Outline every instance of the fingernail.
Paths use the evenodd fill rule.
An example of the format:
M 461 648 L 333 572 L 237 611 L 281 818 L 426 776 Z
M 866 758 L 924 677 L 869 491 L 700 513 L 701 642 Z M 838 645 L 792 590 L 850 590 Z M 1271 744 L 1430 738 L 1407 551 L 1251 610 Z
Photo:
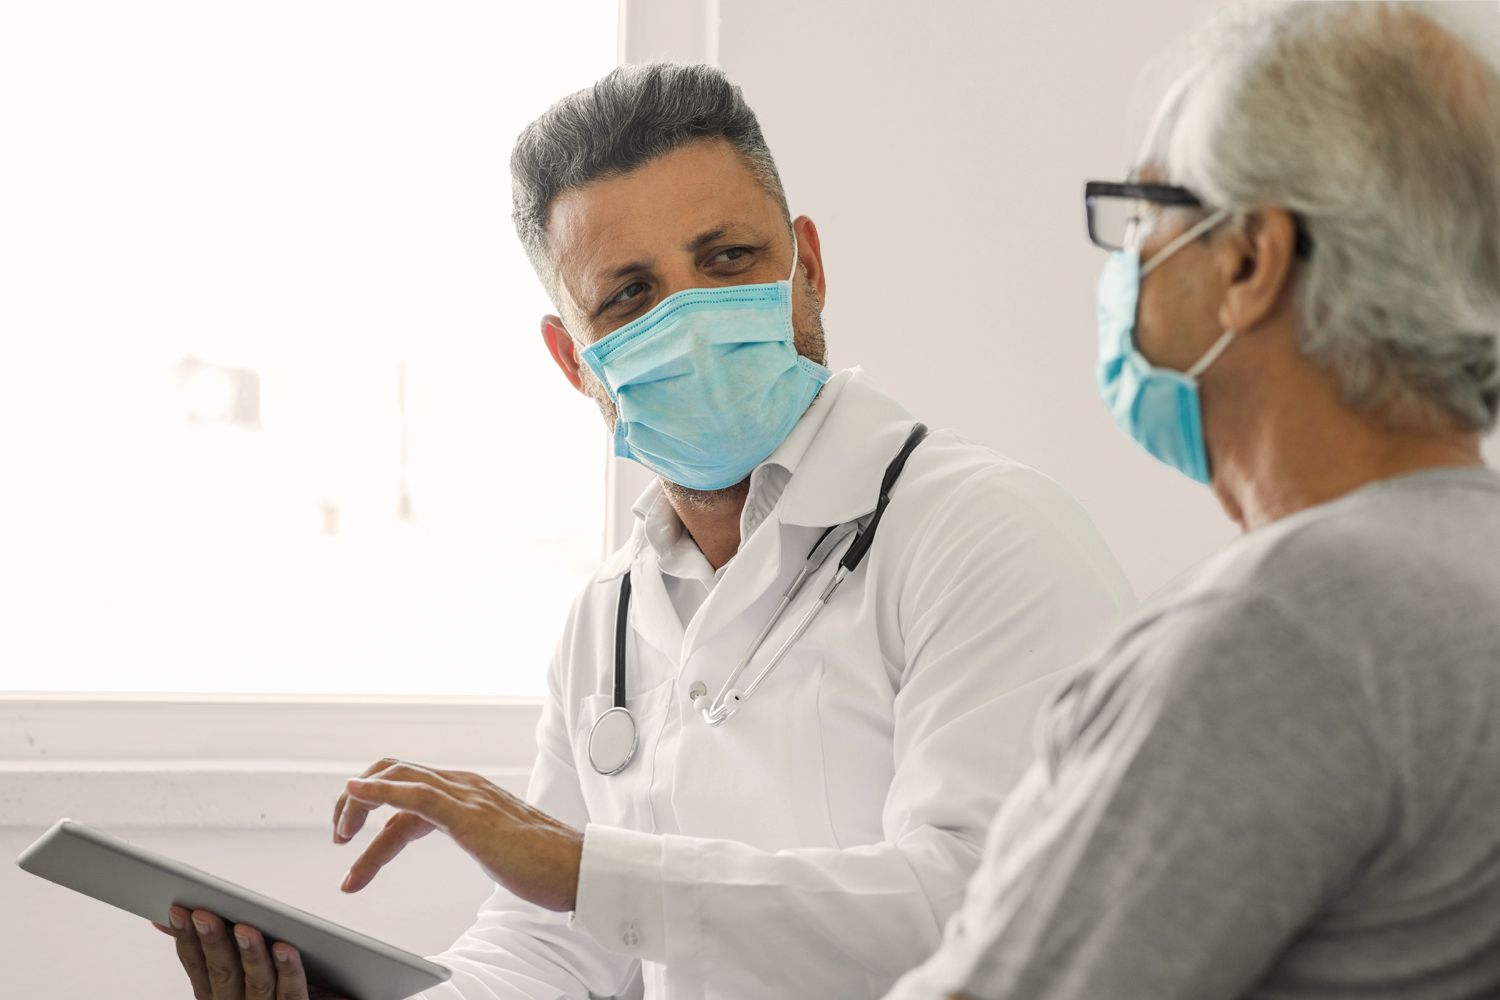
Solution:
M 340 886 L 341 891 L 348 892 L 353 879 L 352 869 L 349 873 L 347 873 Z
M 244 936 L 240 932 L 235 932 L 234 936 L 237 944 L 241 951 L 247 951 L 250 946 L 250 941 L 248 937 Z
M 350 823 L 347 815 L 340 818 L 337 828 L 336 835 L 339 839 L 347 840 L 350 836 L 349 829 Z
M 287 964 L 290 960 L 290 956 L 289 952 L 280 948 L 275 948 L 273 952 L 276 961 L 281 964 Z
M 180 931 L 185 929 L 186 923 L 185 919 L 180 913 L 173 911 L 169 911 L 169 923 L 174 929 Z
M 211 929 L 211 925 L 206 922 L 194 917 L 193 922 L 195 928 L 199 934 L 205 934 L 209 933 Z

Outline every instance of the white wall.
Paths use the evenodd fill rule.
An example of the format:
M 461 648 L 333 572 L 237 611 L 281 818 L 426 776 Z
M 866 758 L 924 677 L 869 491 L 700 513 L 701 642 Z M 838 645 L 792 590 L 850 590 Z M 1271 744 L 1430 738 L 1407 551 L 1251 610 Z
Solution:
M 1143 75 L 1144 63 L 1222 5 L 1216 0 L 1151 0 L 1145 3 L 936 0 L 926 3 L 709 0 L 722 16 L 717 62 L 746 92 L 779 162 L 794 213 L 808 213 L 819 226 L 830 284 L 825 321 L 834 366 L 861 365 L 929 424 L 946 425 L 1053 476 L 1087 507 L 1142 596 L 1231 539 L 1235 531 L 1207 490 L 1151 460 L 1114 427 L 1094 391 L 1094 288 L 1105 255 L 1085 238 L 1082 190 L 1085 179 L 1124 179 L 1169 66 Z M 1476 3 L 1467 13 L 1493 33 L 1500 25 L 1495 3 Z
M 1082 193 L 1084 179 L 1124 179 L 1135 143 L 1131 97 L 1145 60 L 1218 5 L 1212 0 L 1154 0 L 1150 3 L 997 3 L 986 0 L 865 4 L 761 0 L 723 3 L 719 61 L 756 108 L 784 176 L 794 213 L 807 213 L 819 224 L 829 285 L 825 322 L 834 366 L 860 364 L 925 422 L 952 427 L 1057 479 L 1087 507 L 1140 593 L 1146 593 L 1232 537 L 1233 529 L 1207 491 L 1148 459 L 1115 429 L 1094 390 L 1094 284 L 1105 257 L 1085 238 Z

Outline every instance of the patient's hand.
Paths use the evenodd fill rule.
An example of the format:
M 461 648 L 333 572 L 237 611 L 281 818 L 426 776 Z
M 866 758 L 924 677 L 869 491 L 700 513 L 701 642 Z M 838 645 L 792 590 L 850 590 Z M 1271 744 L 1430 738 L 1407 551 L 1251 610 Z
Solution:
M 349 1000 L 307 983 L 297 949 L 281 942 L 275 943 L 269 950 L 259 930 L 243 924 L 235 925 L 231 932 L 217 915 L 201 910 L 189 912 L 185 907 L 173 906 L 168 917 L 172 926 L 153 923 L 156 928 L 175 939 L 178 956 L 189 978 L 195 1000 Z

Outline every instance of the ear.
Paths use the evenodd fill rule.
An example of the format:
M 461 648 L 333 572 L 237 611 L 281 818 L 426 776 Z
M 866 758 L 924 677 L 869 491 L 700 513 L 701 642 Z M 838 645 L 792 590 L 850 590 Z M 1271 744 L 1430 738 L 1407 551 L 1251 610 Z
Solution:
M 587 394 L 582 382 L 580 371 L 581 363 L 577 355 L 576 344 L 559 316 L 550 314 L 542 317 L 540 325 L 542 336 L 553 359 L 568 381 L 578 392 Z
M 814 222 L 806 216 L 799 216 L 793 222 L 793 227 L 797 237 L 797 248 L 799 265 L 816 291 L 820 302 L 826 303 L 826 275 L 822 264 L 820 238 Z
M 1253 213 L 1246 218 L 1243 230 L 1233 233 L 1225 243 L 1224 266 L 1229 278 L 1227 293 L 1219 311 L 1219 322 L 1222 328 L 1243 333 L 1254 331 L 1276 313 L 1291 287 L 1295 262 L 1296 225 L 1289 213 L 1280 208 L 1268 208 Z

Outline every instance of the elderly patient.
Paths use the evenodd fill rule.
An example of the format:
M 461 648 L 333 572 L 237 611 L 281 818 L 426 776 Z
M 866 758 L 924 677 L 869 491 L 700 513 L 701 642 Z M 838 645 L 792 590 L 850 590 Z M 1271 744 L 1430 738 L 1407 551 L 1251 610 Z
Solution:
M 1500 384 L 1500 83 L 1495 67 L 1419 8 L 1309 3 L 1257 12 L 1232 26 L 1166 100 L 1136 184 L 1089 184 L 1091 237 L 1114 250 L 1099 288 L 1100 386 L 1118 422 L 1152 454 L 1207 484 L 1246 533 L 1235 545 L 1154 599 L 1052 702 L 1042 717 L 1039 760 L 995 822 L 983 863 L 937 954 L 899 983 L 892 997 L 1057 998 L 1447 998 L 1500 996 L 1500 477 L 1482 465 L 1479 437 L 1495 423 Z

